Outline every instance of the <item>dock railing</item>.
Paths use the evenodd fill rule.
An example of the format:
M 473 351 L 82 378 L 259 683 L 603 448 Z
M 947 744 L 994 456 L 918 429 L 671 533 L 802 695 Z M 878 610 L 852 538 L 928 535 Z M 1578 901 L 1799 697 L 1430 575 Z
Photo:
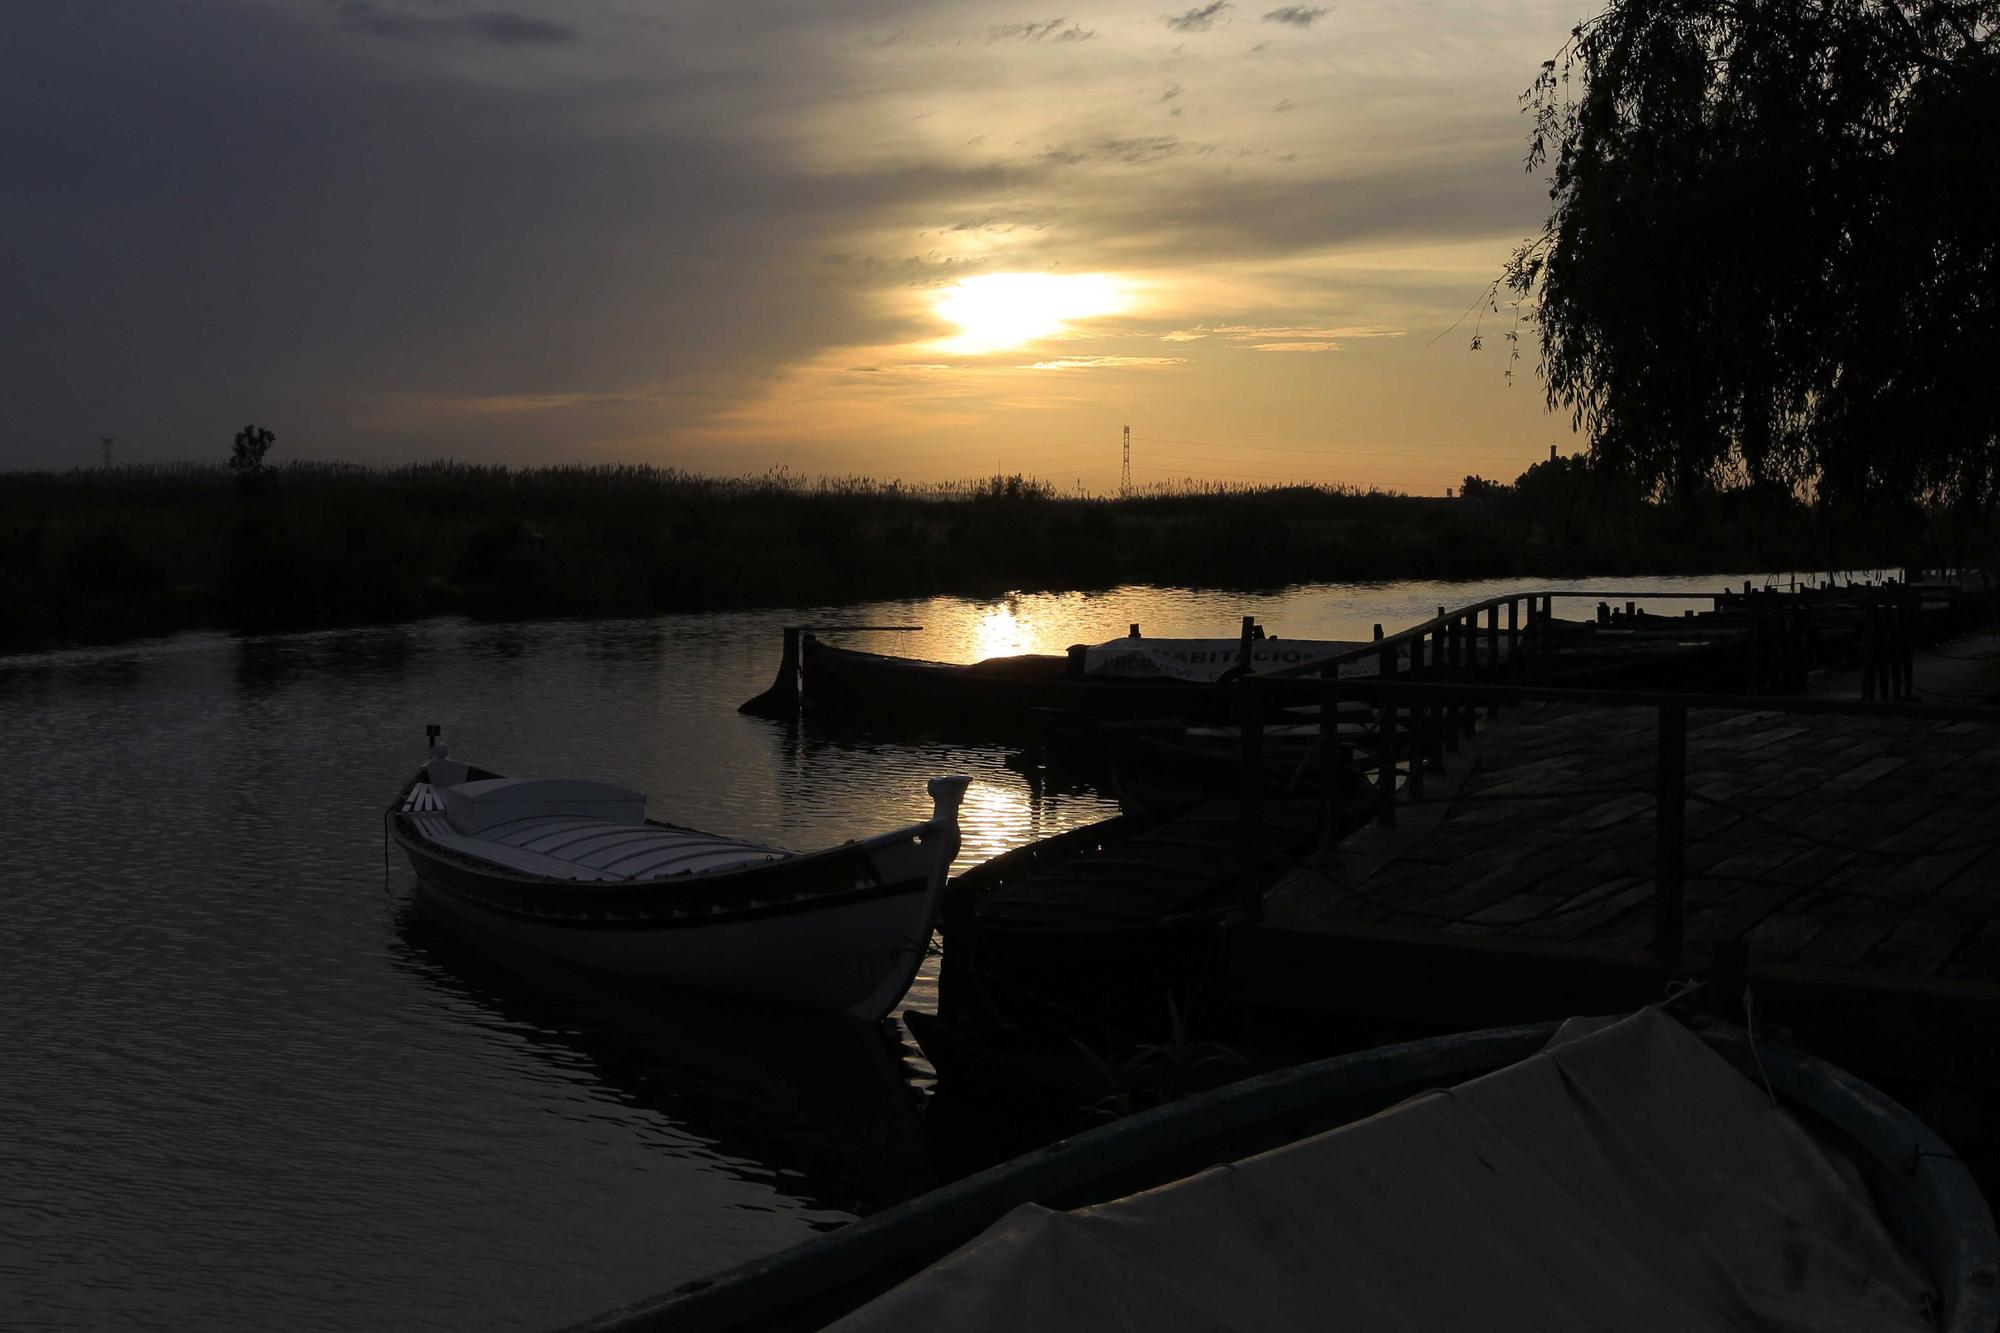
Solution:
M 1511 680 L 1545 680 L 1549 663 L 1546 652 L 1558 600 L 1595 602 L 1596 625 L 1667 630 L 1683 624 L 1673 617 L 1645 616 L 1640 602 L 1708 602 L 1710 612 L 1727 615 L 1731 634 L 1740 634 L 1747 654 L 1743 680 L 1749 693 L 1803 688 L 1808 660 L 1806 641 L 1815 625 L 1837 615 L 1852 625 L 1864 699 L 1911 697 L 1914 661 L 1927 613 L 1940 613 L 1948 626 L 1960 620 L 1960 605 L 1992 600 L 1955 584 L 1897 581 L 1853 583 L 1827 580 L 1817 584 L 1759 588 L 1746 581 L 1740 591 L 1726 588 L 1713 592 L 1671 590 L 1535 589 L 1500 594 L 1452 609 L 1386 637 L 1378 624 L 1371 644 L 1258 674 L 1263 678 L 1339 674 L 1342 667 L 1374 662 L 1387 675 L 1407 661 L 1411 675 L 1463 679 L 1504 663 Z M 1698 623 L 1687 628 L 1697 634 L 1707 627 Z M 1696 616 L 1690 607 L 1682 620 Z
M 1653 957 L 1664 968 L 1678 967 L 1683 959 L 1687 719 L 1689 709 L 1756 711 L 1807 716 L 1892 717 L 1916 723 L 1963 721 L 2000 723 L 2000 706 L 1568 687 L 1524 680 L 1526 653 L 1486 656 L 1504 669 L 1483 680 L 1472 676 L 1470 642 L 1483 629 L 1495 643 L 1497 608 L 1508 607 L 1512 632 L 1531 638 L 1548 617 L 1549 594 L 1537 592 L 1488 599 L 1382 639 L 1368 648 L 1311 663 L 1318 676 L 1305 676 L 1300 669 L 1243 676 L 1237 683 L 1242 742 L 1242 910 L 1251 920 L 1260 916 L 1266 869 L 1262 862 L 1262 733 L 1266 717 L 1278 709 L 1318 706 L 1321 803 L 1327 849 L 1361 825 L 1350 805 L 1355 775 L 1372 772 L 1372 821 L 1384 830 L 1396 828 L 1399 803 L 1424 799 L 1426 774 L 1441 775 L 1477 715 L 1533 702 L 1655 709 L 1655 840 Z M 1373 716 L 1371 756 L 1341 738 L 1342 702 L 1365 704 Z M 1340 677 L 1336 667 L 1371 652 L 1380 653 L 1381 675 Z M 1396 678 L 1397 651 L 1410 645 L 1412 678 Z

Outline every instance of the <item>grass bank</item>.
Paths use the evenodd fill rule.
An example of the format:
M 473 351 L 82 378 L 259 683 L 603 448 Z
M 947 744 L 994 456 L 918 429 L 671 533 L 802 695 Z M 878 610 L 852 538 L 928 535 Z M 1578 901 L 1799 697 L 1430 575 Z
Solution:
M 1849 532 L 1789 498 L 1725 496 L 1692 517 L 1609 495 L 1570 460 L 1538 465 L 1513 485 L 1479 483 L 1455 500 L 1308 487 L 1257 490 L 1184 484 L 1116 500 L 1068 498 L 1023 477 L 923 489 L 862 480 L 718 479 L 653 468 L 567 466 L 522 470 L 441 463 L 386 469 L 302 462 L 240 475 L 222 466 L 186 465 L 0 474 L 0 652 L 209 627 L 257 633 L 405 620 L 448 612 L 497 619 L 618 615 L 1144 583 L 1256 590 L 1316 580 L 1713 572 L 1733 568 L 1846 568 L 1915 558 L 1907 528 Z

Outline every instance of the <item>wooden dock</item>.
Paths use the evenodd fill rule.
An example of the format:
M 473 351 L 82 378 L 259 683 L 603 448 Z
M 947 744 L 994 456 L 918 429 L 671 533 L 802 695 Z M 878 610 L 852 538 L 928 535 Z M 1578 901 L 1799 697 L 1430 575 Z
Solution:
M 2000 976 L 2000 722 L 1837 716 L 1695 708 L 1686 715 L 1683 912 L 1687 948 L 1705 956 L 1720 941 L 1739 941 L 1761 960 L 1929 977 Z M 1267 922 L 1314 930 L 1352 921 L 1422 925 L 1450 933 L 1583 942 L 1650 952 L 1655 922 L 1651 903 L 1657 864 L 1654 708 L 1533 704 L 1495 724 L 1461 755 L 1456 781 L 1405 807 L 1397 829 L 1366 828 L 1344 841 L 1327 872 L 1298 871 L 1267 900 Z
M 1019 1024 L 1072 1043 L 1077 1032 L 1157 1045 L 1189 1031 L 1261 1050 L 1329 1051 L 1416 1035 L 1631 1009 L 1696 986 L 1703 1007 L 1834 1060 L 1900 1095 L 2000 1184 L 2000 709 L 1982 706 L 1993 662 L 1971 653 L 1948 681 L 1920 659 L 1920 637 L 1991 613 L 1991 606 L 1901 587 L 1728 595 L 1711 612 L 1667 618 L 1601 604 L 1589 654 L 1627 635 L 1642 666 L 1650 645 L 1753 625 L 1717 693 L 1642 688 L 1645 669 L 1587 689 L 1561 663 L 1574 629 L 1556 619 L 1547 593 L 1489 599 L 1363 646 L 1384 668 L 1359 680 L 1332 658 L 1314 673 L 1260 672 L 1235 682 L 1240 764 L 1235 786 L 1159 823 L 1084 831 L 989 862 L 948 903 L 940 1013 L 955 1022 Z M 1296 758 L 1304 719 L 1319 731 L 1311 765 Z M 1850 698 L 1763 694 L 1817 685 Z M 1833 627 L 1850 630 L 1842 674 Z
M 2000 719 L 1997 710 L 1804 701 L 1701 703 L 1681 697 L 1674 703 L 1523 699 L 1482 728 L 1421 797 L 1403 799 L 1393 827 L 1372 826 L 1347 836 L 1332 853 L 1286 874 L 1266 897 L 1264 920 L 1230 929 L 1226 970 L 1252 1031 L 1295 1039 L 1363 1023 L 1444 1030 L 1633 1007 L 1700 981 L 1710 1008 L 1757 1023 L 1898 1092 L 1991 1177 L 2000 1155 Z

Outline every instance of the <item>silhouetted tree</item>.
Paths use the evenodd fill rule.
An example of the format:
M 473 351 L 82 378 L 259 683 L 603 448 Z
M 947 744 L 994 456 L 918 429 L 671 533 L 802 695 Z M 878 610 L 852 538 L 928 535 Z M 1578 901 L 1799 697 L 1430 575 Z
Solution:
M 236 434 L 229 466 L 241 475 L 261 472 L 265 466 L 264 460 L 275 439 L 274 432 L 253 425 L 245 427 Z
M 1846 505 L 1886 500 L 1983 506 L 1994 501 L 2000 457 L 2000 397 L 1988 389 L 2000 356 L 2000 60 L 1994 36 L 2000 4 L 1984 0 L 1618 0 L 1579 27 L 1522 98 L 1534 117 L 1528 168 L 1550 167 L 1552 209 L 1542 232 L 1515 253 L 1503 278 L 1523 319 L 1539 326 L 1546 396 L 1589 434 L 1594 461 L 1661 496 L 1684 499 L 1715 486 L 1765 482 Z

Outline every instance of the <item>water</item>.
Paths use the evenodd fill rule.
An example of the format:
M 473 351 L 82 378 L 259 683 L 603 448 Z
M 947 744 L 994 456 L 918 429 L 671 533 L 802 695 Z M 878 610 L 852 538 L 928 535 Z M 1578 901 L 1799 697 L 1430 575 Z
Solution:
M 381 809 L 420 760 L 425 723 L 441 722 L 457 755 L 505 773 L 603 777 L 647 790 L 656 815 L 804 849 L 922 818 L 926 776 L 970 772 L 962 865 L 1115 811 L 1097 792 L 1047 790 L 1006 766 L 1004 749 L 818 736 L 733 711 L 771 680 L 785 623 L 922 624 L 921 633 L 845 635 L 853 645 L 959 662 L 1115 637 L 1137 620 L 1151 636 L 1230 635 L 1244 613 L 1289 637 L 1365 639 L 1509 584 L 1305 587 L 1263 596 L 1139 589 L 608 622 L 483 627 L 456 621 L 254 640 L 195 634 L 115 648 L 0 658 L 0 829 L 0 1320 L 47 1328 L 540 1328 L 575 1320 L 775 1249 L 927 1187 L 932 1163 L 919 1109 L 928 1071 L 900 1033 L 666 995 L 645 996 L 455 942 L 411 909 L 408 864 L 386 856 Z M 1727 579 L 1644 581 L 1710 592 Z M 929 967 L 910 1003 L 935 994 Z

